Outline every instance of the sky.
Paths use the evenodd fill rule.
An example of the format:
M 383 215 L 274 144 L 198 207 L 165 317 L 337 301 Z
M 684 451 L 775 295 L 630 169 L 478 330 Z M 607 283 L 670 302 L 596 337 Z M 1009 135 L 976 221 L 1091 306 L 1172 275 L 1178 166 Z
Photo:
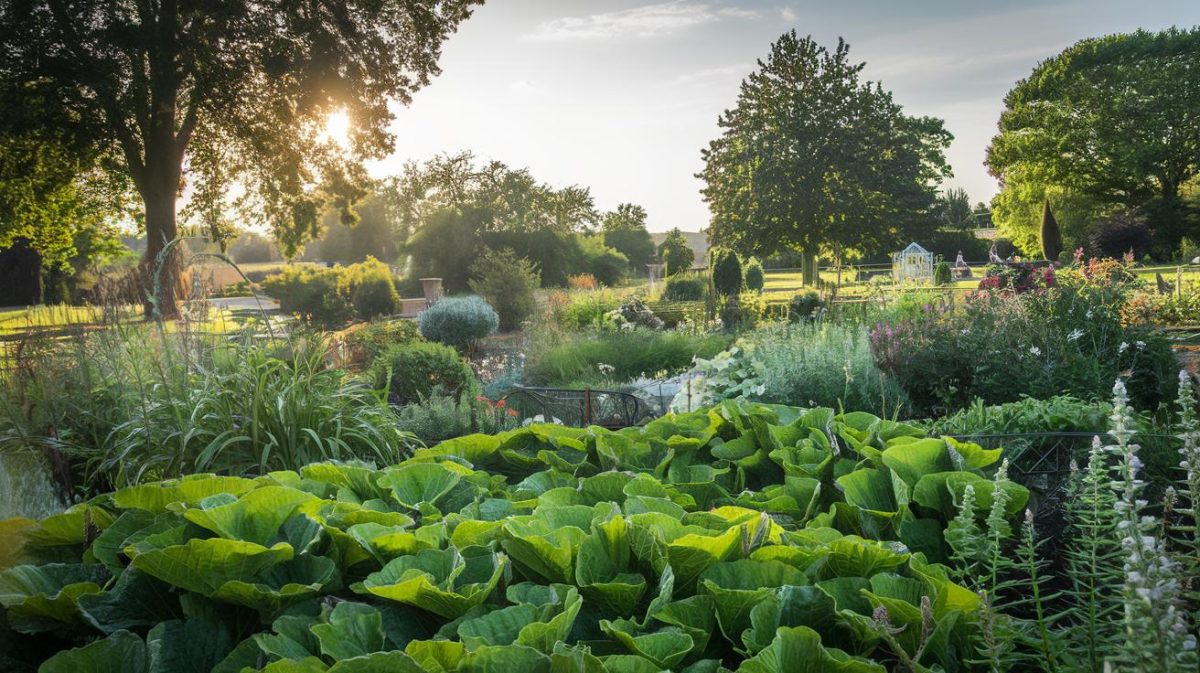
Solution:
M 865 62 L 864 78 L 881 82 L 909 114 L 939 116 L 956 138 L 946 154 L 955 174 L 943 187 L 964 187 L 974 202 L 990 200 L 998 186 L 982 164 L 1008 90 L 1038 63 L 1083 38 L 1119 32 L 1200 24 L 1200 3 L 1193 0 L 992 1 L 966 0 L 829 0 L 817 1 L 691 0 L 487 0 L 444 46 L 439 77 L 415 95 L 412 105 L 395 110 L 396 153 L 370 166 L 375 177 L 398 173 L 405 162 L 463 150 L 516 167 L 528 167 L 536 178 L 556 186 L 587 186 L 602 211 L 630 201 L 647 208 L 649 229 L 699 231 L 708 225 L 709 212 L 700 194 L 701 149 L 718 135 L 718 115 L 735 104 L 739 85 L 779 36 L 792 28 L 832 49 L 840 36 L 849 43 L 851 60 Z

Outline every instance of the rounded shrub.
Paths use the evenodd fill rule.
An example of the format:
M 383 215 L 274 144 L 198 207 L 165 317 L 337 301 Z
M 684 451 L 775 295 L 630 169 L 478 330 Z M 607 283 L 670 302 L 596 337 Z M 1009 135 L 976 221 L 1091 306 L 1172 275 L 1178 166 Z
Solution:
M 756 259 L 751 259 L 746 266 L 745 275 L 745 285 L 748 290 L 761 293 L 765 285 L 765 274 L 761 262 Z
M 435 394 L 456 397 L 464 393 L 473 395 L 478 393 L 479 384 L 470 367 L 454 349 L 441 343 L 423 343 L 394 345 L 383 352 L 372 364 L 371 375 L 376 386 L 380 388 L 387 388 L 389 401 L 402 405 L 418 403 L 431 398 Z
M 537 270 L 529 260 L 519 257 L 510 248 L 498 251 L 487 250 L 472 266 L 470 288 L 481 296 L 494 308 L 499 321 L 499 328 L 505 331 L 515 330 L 536 311 L 537 305 L 535 294 L 540 282 Z
M 789 320 L 792 322 L 798 322 L 804 320 L 811 320 L 816 312 L 821 306 L 821 302 L 819 294 L 814 291 L 810 290 L 806 292 L 797 294 L 792 297 L 789 303 Z
M 933 280 L 935 285 L 941 286 L 950 284 L 952 280 L 952 272 L 949 262 L 942 260 L 935 266 Z
M 343 272 L 350 300 L 357 318 L 365 320 L 381 316 L 394 315 L 400 311 L 400 296 L 395 285 L 391 272 L 387 265 L 369 256 L 366 261 L 350 266 Z
M 704 277 L 690 276 L 673 276 L 668 279 L 660 300 L 666 302 L 701 301 L 705 299 L 706 291 L 706 283 Z
M 418 325 L 421 335 L 427 339 L 464 350 L 480 339 L 496 332 L 499 325 L 499 319 L 497 313 L 487 301 L 477 296 L 463 296 L 443 299 L 419 314 Z

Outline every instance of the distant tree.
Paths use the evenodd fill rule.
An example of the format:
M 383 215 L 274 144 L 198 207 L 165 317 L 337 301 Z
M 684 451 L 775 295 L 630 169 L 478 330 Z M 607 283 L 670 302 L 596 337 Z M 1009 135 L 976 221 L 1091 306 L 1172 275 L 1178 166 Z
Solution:
M 1200 133 L 1200 27 L 1187 30 L 1173 28 L 1157 33 L 1142 31 L 1083 40 L 1040 64 L 1007 94 L 998 132 L 988 149 L 986 162 L 991 172 L 1006 185 L 1013 176 L 1077 192 L 1109 207 L 1139 208 L 1158 201 L 1147 211 L 1154 214 L 1153 228 L 1168 239 L 1165 247 L 1173 247 L 1194 223 L 1189 223 L 1179 198 L 1182 185 L 1200 173 L 1197 151 Z
M 195 210 L 220 239 L 229 231 L 223 207 L 228 185 L 237 184 L 244 190 L 238 204 L 245 215 L 269 226 L 289 258 L 317 233 L 321 212 L 329 205 L 340 206 L 350 220 L 364 171 L 360 159 L 383 156 L 392 149 L 389 102 L 410 102 L 412 93 L 436 75 L 440 46 L 480 0 L 352 0 L 316 3 L 202 2 L 111 0 L 0 0 L 0 91 L 38 82 L 48 87 L 48 100 L 75 126 L 87 127 L 106 146 L 114 148 L 110 169 L 131 181 L 143 204 L 143 224 L 148 239 L 143 263 L 148 270 L 178 232 L 177 201 L 187 169 Z M 354 121 L 351 146 L 346 152 L 321 133 L 325 114 L 343 108 Z M 169 276 L 159 308 L 168 315 L 175 312 L 173 285 Z
M 680 229 L 676 228 L 670 230 L 659 248 L 659 253 L 665 268 L 665 275 L 672 276 L 688 271 L 695 262 L 695 253 L 689 245 L 686 238 Z
M 1052 261 L 1057 260 L 1063 250 L 1063 242 L 1061 233 L 1050 206 L 1048 199 L 1044 204 L 1040 233 L 1041 249 L 1044 259 Z
M 482 210 L 469 208 L 462 210 L 445 208 L 430 215 L 426 223 L 413 234 L 405 245 L 405 253 L 411 257 L 413 273 L 418 277 L 441 277 L 447 290 L 453 292 L 465 290 L 468 285 L 470 266 L 478 256 L 481 248 L 481 234 L 488 215 Z
M 511 249 L 487 250 L 471 265 L 470 289 L 485 299 L 493 306 L 499 318 L 499 329 L 506 332 L 518 329 L 522 322 L 534 314 L 537 304 L 534 292 L 540 285 L 539 273 L 529 260 L 519 257 Z
M 645 273 L 647 263 L 651 263 L 655 255 L 655 249 L 652 237 L 646 228 L 647 214 L 644 208 L 634 204 L 622 203 L 613 211 L 605 214 L 602 220 L 602 227 L 604 243 L 622 253 L 628 258 L 633 273 Z
M 960 188 L 951 188 L 943 194 L 938 196 L 933 207 L 933 211 L 939 227 L 952 230 L 966 230 L 974 227 L 974 215 L 967 192 Z
M 346 264 L 361 262 L 371 257 L 390 263 L 395 261 L 406 238 L 406 233 L 395 216 L 386 192 L 373 192 L 356 207 L 358 217 L 356 222 L 344 223 L 336 212 L 325 213 L 322 235 L 305 255 L 323 261 L 331 261 Z
M 769 255 L 790 249 L 813 255 L 826 250 L 838 259 L 851 252 L 876 251 L 894 245 L 900 238 L 927 225 L 939 181 L 950 173 L 943 154 L 952 138 L 939 119 L 907 116 L 880 85 L 859 80 L 864 65 L 850 63 L 846 43 L 840 40 L 832 52 L 808 38 L 799 39 L 793 30 L 776 40 L 766 61 L 742 83 L 736 105 L 718 118 L 723 133 L 703 151 L 702 193 L 712 212 L 710 240 L 746 254 Z
M 994 227 L 992 212 L 990 207 L 985 203 L 981 201 L 976 204 L 972 211 L 973 225 L 976 228 L 990 228 Z

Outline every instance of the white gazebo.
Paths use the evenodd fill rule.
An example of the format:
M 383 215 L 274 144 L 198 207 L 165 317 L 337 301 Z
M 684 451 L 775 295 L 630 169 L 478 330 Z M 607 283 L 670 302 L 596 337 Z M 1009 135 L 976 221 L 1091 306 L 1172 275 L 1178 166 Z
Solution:
M 893 266 L 893 279 L 898 285 L 910 282 L 927 282 L 932 280 L 934 268 L 933 261 L 933 254 L 914 242 L 901 251 L 892 254 Z

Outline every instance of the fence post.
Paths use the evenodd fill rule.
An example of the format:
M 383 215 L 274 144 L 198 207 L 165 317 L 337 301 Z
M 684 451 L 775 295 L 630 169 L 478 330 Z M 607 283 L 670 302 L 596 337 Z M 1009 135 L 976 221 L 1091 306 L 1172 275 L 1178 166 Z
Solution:
M 590 387 L 585 387 L 584 392 L 584 413 L 583 420 L 585 426 L 591 426 L 591 391 Z

